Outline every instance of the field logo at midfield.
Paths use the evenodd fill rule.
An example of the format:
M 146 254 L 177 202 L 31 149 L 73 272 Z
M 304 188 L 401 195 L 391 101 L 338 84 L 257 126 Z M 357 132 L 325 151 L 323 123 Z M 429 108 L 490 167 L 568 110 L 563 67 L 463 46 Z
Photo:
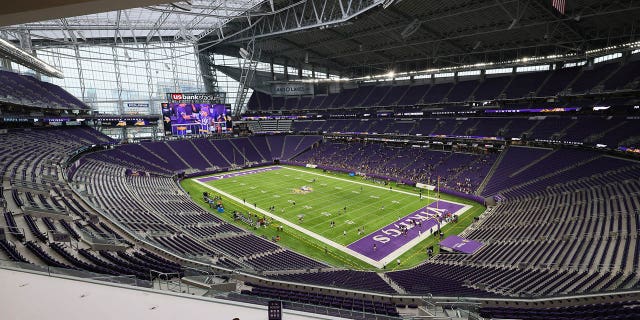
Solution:
M 313 192 L 313 188 L 308 186 L 303 186 L 299 188 L 296 188 L 292 189 L 292 192 L 296 194 L 307 194 Z
M 364 237 L 348 245 L 349 248 L 376 261 L 379 261 L 391 254 L 412 240 L 424 234 L 426 236 L 438 232 L 447 215 L 456 215 L 466 206 L 459 204 L 440 200 L 418 210 Z

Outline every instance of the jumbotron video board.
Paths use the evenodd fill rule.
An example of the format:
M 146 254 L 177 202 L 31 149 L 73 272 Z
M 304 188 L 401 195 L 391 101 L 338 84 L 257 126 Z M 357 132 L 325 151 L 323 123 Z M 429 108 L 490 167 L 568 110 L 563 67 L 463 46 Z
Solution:
M 165 132 L 175 136 L 190 135 L 225 134 L 229 132 L 232 127 L 231 119 L 230 115 L 231 111 L 229 106 L 218 102 L 213 95 L 204 93 L 167 93 L 168 102 L 162 104 L 162 110 L 164 122 Z

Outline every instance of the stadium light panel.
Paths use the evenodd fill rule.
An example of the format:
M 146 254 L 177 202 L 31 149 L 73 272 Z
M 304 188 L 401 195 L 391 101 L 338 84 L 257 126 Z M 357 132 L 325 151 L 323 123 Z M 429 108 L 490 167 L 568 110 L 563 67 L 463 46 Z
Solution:
M 250 55 L 248 51 L 244 48 L 240 48 L 239 50 L 239 54 L 242 58 L 246 60 L 250 58 Z
M 415 19 L 401 32 L 401 36 L 403 40 L 408 38 L 416 32 L 418 31 L 422 23 L 419 19 Z
M 186 1 L 182 2 L 178 2 L 170 3 L 170 5 L 176 8 L 180 9 L 184 11 L 192 11 L 192 5 L 190 1 Z
M 395 2 L 393 1 L 395 0 L 385 0 L 383 3 L 383 8 L 386 9 Z

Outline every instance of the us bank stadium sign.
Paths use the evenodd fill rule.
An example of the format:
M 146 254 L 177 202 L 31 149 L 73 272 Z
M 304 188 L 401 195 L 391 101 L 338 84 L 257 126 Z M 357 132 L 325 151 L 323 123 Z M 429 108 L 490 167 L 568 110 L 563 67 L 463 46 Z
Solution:
M 170 101 L 189 101 L 208 102 L 216 101 L 216 97 L 212 94 L 208 93 L 167 93 L 167 99 Z
M 314 88 L 313 84 L 309 83 L 287 83 L 285 84 L 272 84 L 272 94 L 277 95 L 283 95 L 287 96 L 298 95 L 314 95 Z

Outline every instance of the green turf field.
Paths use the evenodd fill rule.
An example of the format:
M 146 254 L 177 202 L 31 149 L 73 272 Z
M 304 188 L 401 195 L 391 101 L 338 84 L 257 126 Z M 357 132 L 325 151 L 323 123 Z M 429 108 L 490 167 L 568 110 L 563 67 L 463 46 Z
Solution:
M 369 184 L 364 185 L 318 176 L 305 172 L 283 169 L 208 182 L 212 186 L 245 200 L 250 206 L 245 210 L 250 212 L 254 202 L 259 207 L 265 209 L 275 206 L 275 214 L 314 232 L 341 244 L 346 245 L 360 238 L 357 229 L 364 227 L 365 231 L 374 231 L 407 214 L 427 205 L 434 200 L 424 199 L 420 200 L 415 194 L 408 195 Z M 303 194 L 298 190 L 304 186 L 314 190 Z M 335 227 L 330 227 L 330 221 L 335 222 Z M 298 220 L 300 215 L 304 216 L 303 221 Z
M 257 173 L 205 182 L 203 183 L 237 198 L 238 201 L 222 198 L 226 210 L 224 214 L 214 213 L 246 229 L 252 230 L 248 225 L 231 219 L 231 213 L 234 209 L 244 213 L 257 213 L 262 216 L 256 208 L 267 210 L 274 206 L 273 214 L 314 233 L 345 246 L 431 203 L 435 200 L 427 198 L 427 191 L 423 191 L 424 198 L 420 199 L 417 188 L 393 184 L 385 185 L 342 174 L 325 173 L 317 169 L 283 166 L 283 169 Z M 357 269 L 376 269 L 371 266 L 327 245 L 301 231 L 286 228 L 284 233 L 275 231 L 281 223 L 275 222 L 266 229 L 253 230 L 255 232 L 269 237 L 276 234 L 282 235 L 281 244 L 293 250 L 323 261 L 335 266 Z M 478 216 L 485 208 L 472 202 L 443 195 L 442 199 L 473 205 L 473 207 L 461 216 L 458 223 L 445 226 L 443 230 L 448 234 L 459 233 L 471 223 L 473 217 Z M 426 258 L 424 248 L 436 243 L 432 237 L 428 237 L 417 246 L 400 257 L 403 269 L 418 264 Z M 183 187 L 193 195 L 193 200 L 205 206 L 200 196 L 205 191 L 216 193 L 193 179 L 182 181 Z M 357 229 L 364 230 L 359 234 Z

